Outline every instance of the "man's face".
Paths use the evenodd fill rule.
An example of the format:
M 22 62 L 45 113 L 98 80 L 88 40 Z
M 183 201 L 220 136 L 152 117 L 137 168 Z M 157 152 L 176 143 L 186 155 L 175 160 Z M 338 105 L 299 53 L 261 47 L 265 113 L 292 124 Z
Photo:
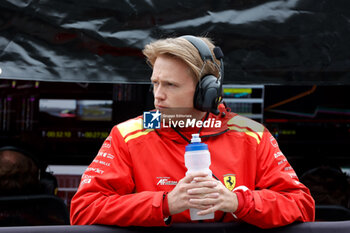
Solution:
M 153 71 L 151 79 L 153 86 L 154 102 L 155 108 L 160 110 L 168 108 L 185 108 L 195 112 L 198 111 L 193 109 L 193 98 L 195 90 L 196 84 L 195 80 L 191 75 L 190 71 L 187 65 L 183 61 L 166 55 L 162 55 L 157 57 L 153 67 Z

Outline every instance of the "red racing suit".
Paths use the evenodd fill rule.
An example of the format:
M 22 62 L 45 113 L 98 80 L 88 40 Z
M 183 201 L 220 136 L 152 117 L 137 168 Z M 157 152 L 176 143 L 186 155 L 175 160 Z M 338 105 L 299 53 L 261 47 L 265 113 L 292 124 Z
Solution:
M 187 170 L 184 163 L 185 146 L 189 143 L 183 137 L 172 129 L 143 129 L 143 120 L 141 116 L 116 125 L 112 130 L 93 161 L 83 174 L 79 188 L 71 203 L 71 224 L 97 224 L 127 226 L 166 226 L 163 215 L 163 195 L 174 188 L 178 181 L 184 177 Z M 298 181 L 297 176 L 278 146 L 277 142 L 265 127 L 254 121 L 236 114 L 228 112 L 221 106 L 220 111 L 227 113 L 217 116 L 210 114 L 208 120 L 220 120 L 223 124 L 216 131 L 203 129 L 200 133 L 203 142 L 207 144 L 211 155 L 211 164 L 210 168 L 215 176 L 228 188 L 237 194 L 239 203 L 237 211 L 233 213 L 215 212 L 215 220 L 205 220 L 226 222 L 235 221 L 243 221 L 264 228 L 270 228 L 286 225 L 295 221 L 314 221 L 315 205 L 308 189 Z M 188 210 L 172 216 L 172 222 L 191 222 Z M 183 135 L 190 139 L 192 133 L 198 133 L 198 128 L 181 131 Z

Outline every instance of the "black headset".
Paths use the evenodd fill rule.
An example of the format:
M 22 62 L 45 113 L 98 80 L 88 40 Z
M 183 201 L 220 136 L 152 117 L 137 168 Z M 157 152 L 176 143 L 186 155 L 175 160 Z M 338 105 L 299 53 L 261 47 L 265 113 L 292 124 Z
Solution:
M 222 99 L 222 88 L 224 73 L 223 59 L 224 55 L 220 47 L 215 47 L 213 51 L 215 55 L 216 59 L 219 59 L 221 64 L 219 69 L 219 77 L 217 77 L 212 74 L 208 74 L 200 78 L 196 88 L 193 101 L 194 101 L 194 107 L 199 110 L 205 112 L 211 112 L 217 115 L 219 114 L 218 106 Z M 188 35 L 180 36 L 190 42 L 198 51 L 204 63 L 208 61 L 212 61 L 216 65 L 210 49 L 204 41 L 194 36 Z

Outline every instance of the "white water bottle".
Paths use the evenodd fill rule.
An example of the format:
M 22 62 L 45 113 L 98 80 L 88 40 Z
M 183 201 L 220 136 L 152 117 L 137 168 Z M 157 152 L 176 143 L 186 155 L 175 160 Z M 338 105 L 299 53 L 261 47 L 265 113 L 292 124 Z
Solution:
M 192 134 L 191 144 L 190 144 L 186 146 L 185 159 L 185 166 L 186 166 L 188 170 L 187 169 L 186 175 L 190 173 L 197 172 L 204 172 L 208 174 L 208 176 L 212 176 L 212 173 L 209 167 L 211 163 L 210 154 L 208 147 L 205 143 L 201 143 L 201 138 L 200 140 L 199 134 Z M 214 217 L 214 213 L 209 214 L 200 216 L 197 215 L 197 212 L 201 210 L 198 209 L 190 208 L 190 212 L 191 220 L 196 220 L 213 219 Z

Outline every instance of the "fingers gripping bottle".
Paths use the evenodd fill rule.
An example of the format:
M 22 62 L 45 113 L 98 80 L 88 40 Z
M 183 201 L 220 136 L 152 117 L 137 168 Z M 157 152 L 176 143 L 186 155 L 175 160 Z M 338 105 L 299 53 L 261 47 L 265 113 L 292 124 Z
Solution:
M 185 157 L 185 166 L 186 166 L 188 170 L 187 169 L 186 175 L 193 172 L 204 172 L 208 174 L 208 176 L 212 176 L 212 173 L 209 167 L 211 163 L 210 154 L 208 147 L 205 143 L 201 143 L 201 138 L 200 140 L 199 134 L 192 134 L 192 138 L 190 144 L 186 146 Z M 214 213 L 209 214 L 200 216 L 197 215 L 197 212 L 201 210 L 198 209 L 190 208 L 190 212 L 191 220 L 196 220 L 213 219 L 214 217 Z

